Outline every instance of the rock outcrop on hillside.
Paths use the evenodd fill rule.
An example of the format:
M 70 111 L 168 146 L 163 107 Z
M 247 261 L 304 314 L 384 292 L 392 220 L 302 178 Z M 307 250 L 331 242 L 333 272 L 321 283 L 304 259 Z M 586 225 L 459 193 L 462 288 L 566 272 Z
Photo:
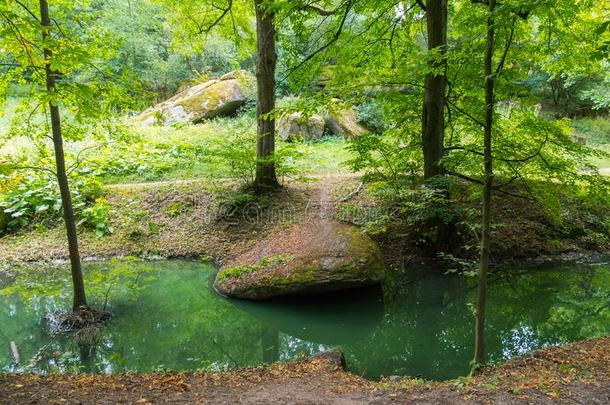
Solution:
M 255 91 L 255 79 L 253 75 L 245 71 L 240 70 L 231 72 L 217 79 L 209 80 L 181 91 L 171 98 L 148 109 L 139 115 L 135 117 L 135 121 L 145 126 L 160 125 L 169 125 L 177 123 L 197 123 L 215 117 L 232 115 L 252 97 Z
M 305 118 L 302 113 L 298 112 L 289 114 L 286 114 L 280 117 L 278 124 L 278 136 L 283 140 L 291 142 L 298 141 L 306 141 L 318 139 L 322 137 L 324 133 L 324 119 L 316 114 Z

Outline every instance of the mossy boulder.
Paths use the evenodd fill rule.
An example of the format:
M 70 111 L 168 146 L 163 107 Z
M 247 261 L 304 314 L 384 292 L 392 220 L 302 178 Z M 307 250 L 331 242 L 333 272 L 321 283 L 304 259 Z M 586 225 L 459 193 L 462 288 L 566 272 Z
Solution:
M 335 108 L 331 109 L 325 117 L 325 125 L 329 132 L 336 135 L 341 136 L 347 139 L 353 139 L 362 135 L 366 132 L 366 129 L 358 123 L 356 112 L 353 108 L 342 108 L 337 104 Z
M 208 80 L 181 91 L 171 98 L 147 110 L 135 117 L 135 121 L 143 125 L 168 125 L 185 122 L 198 123 L 205 120 L 220 116 L 232 115 L 252 97 L 255 91 L 255 77 L 248 72 L 240 70 L 228 73 L 218 79 Z
M 286 114 L 280 117 L 278 125 L 278 134 L 281 139 L 291 142 L 304 140 L 305 141 L 318 139 L 322 137 L 324 133 L 324 121 L 322 117 L 317 115 L 314 115 L 306 117 L 300 112 L 294 112 L 296 113 Z
M 322 90 L 327 87 L 330 83 L 336 76 L 336 67 L 333 65 L 326 65 L 321 68 L 316 84 L 316 88 L 319 90 Z
M 300 223 L 293 228 L 278 234 L 272 235 L 254 246 L 251 250 L 227 263 L 217 274 L 214 286 L 219 293 L 231 297 L 258 300 L 290 295 L 314 294 L 379 284 L 385 275 L 382 254 L 374 241 L 364 234 L 355 226 L 326 221 L 319 223 Z

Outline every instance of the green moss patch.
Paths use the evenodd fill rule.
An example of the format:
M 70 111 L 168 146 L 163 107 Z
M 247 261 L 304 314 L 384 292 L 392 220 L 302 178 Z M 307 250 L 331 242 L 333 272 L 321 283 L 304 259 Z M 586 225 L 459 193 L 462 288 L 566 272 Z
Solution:
M 217 281 L 222 281 L 228 279 L 238 279 L 244 275 L 266 269 L 269 267 L 283 264 L 293 258 L 289 255 L 276 255 L 278 256 L 264 257 L 257 263 L 252 265 L 237 265 L 220 271 L 217 278 Z

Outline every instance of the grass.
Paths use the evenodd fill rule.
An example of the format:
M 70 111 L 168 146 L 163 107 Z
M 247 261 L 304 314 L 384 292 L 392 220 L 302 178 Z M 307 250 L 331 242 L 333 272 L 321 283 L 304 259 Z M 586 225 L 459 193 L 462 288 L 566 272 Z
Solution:
M 94 148 L 82 154 L 83 162 L 79 169 L 85 169 L 85 175 L 95 174 L 97 178 L 106 184 L 202 179 L 212 182 L 218 179 L 228 179 L 252 177 L 255 163 L 256 121 L 253 108 L 241 112 L 237 117 L 218 118 L 199 125 L 186 125 L 171 127 L 143 127 L 129 124 L 122 134 L 113 134 L 114 143 L 106 147 Z M 341 164 L 350 157 L 343 139 L 331 138 L 315 142 L 300 144 L 289 144 L 278 140 L 276 146 L 286 169 L 284 175 L 297 174 L 307 176 L 317 176 L 346 170 Z M 8 97 L 0 113 L 0 156 L 26 156 L 29 166 L 39 166 L 41 158 L 48 164 L 52 164 L 47 157 L 39 157 L 35 143 L 24 137 L 6 137 L 20 102 L 17 97 Z M 82 150 L 103 142 L 86 135 L 84 140 L 77 142 L 66 141 L 67 163 L 71 165 Z M 50 150 L 52 145 L 47 145 L 46 149 Z M 283 170 L 278 170 L 280 177 Z
M 610 119 L 599 117 L 597 118 L 583 118 L 573 120 L 571 125 L 575 136 L 584 138 L 587 144 L 592 147 L 606 152 L 606 153 L 610 154 Z M 593 157 L 590 162 L 599 167 L 603 174 L 610 176 L 610 156 L 604 157 Z
M 253 154 L 248 158 L 254 158 L 256 131 L 254 117 L 247 113 L 235 118 L 220 118 L 198 125 L 187 125 L 180 127 L 133 127 L 129 130 L 135 146 L 139 141 L 146 145 L 155 145 L 167 150 L 191 150 L 196 152 L 195 158 L 178 159 L 177 163 L 167 170 L 144 178 L 138 173 L 116 176 L 109 176 L 104 181 L 108 183 L 127 183 L 131 182 L 185 180 L 204 177 L 211 179 L 238 177 L 230 157 L 220 155 L 230 155 L 232 146 L 243 153 L 245 148 L 249 148 Z M 292 144 L 278 140 L 275 147 L 292 167 L 292 171 L 304 176 L 318 176 L 346 172 L 345 162 L 351 158 L 351 154 L 346 148 L 346 142 L 343 138 L 333 137 L 326 137 L 319 140 L 300 144 Z M 238 154 L 235 159 L 243 164 L 243 157 Z
M 256 133 L 256 123 L 254 111 L 251 106 L 236 117 L 219 118 L 197 125 L 184 125 L 172 127 L 143 127 L 130 124 L 111 147 L 93 149 L 83 154 L 86 160 L 95 163 L 97 169 L 103 166 L 115 164 L 117 170 L 105 170 L 98 178 L 107 184 L 180 180 L 200 178 L 212 179 L 237 177 L 247 170 L 243 165 L 247 159 L 254 160 Z M 314 142 L 290 144 L 277 139 L 276 148 L 291 168 L 291 172 L 309 176 L 318 176 L 348 171 L 343 163 L 352 157 L 345 147 L 346 142 L 343 138 L 327 137 Z M 34 143 L 23 136 L 0 141 L 0 156 L 25 155 L 31 156 L 29 164 L 37 165 Z M 0 114 L 0 140 L 9 130 L 20 100 L 15 97 L 7 99 Z M 81 142 L 66 142 L 69 164 L 83 148 L 99 144 L 100 141 L 86 136 Z M 230 161 L 230 146 L 242 153 L 234 158 L 241 166 Z

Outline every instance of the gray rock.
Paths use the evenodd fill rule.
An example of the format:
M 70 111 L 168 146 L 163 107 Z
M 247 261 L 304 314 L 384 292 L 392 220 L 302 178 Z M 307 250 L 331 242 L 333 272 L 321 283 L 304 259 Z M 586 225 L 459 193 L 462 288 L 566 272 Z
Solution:
M 330 111 L 325 118 L 325 125 L 329 132 L 335 135 L 342 136 L 347 139 L 352 139 L 362 135 L 367 131 L 357 121 L 356 112 L 351 108 L 334 111 Z
M 198 123 L 204 120 L 220 116 L 231 115 L 247 102 L 248 98 L 254 94 L 255 84 L 255 78 L 249 73 L 245 71 L 233 71 L 216 80 L 209 80 L 181 91 L 171 98 L 145 111 L 133 119 L 139 124 L 148 126 L 155 125 L 170 125 L 176 123 Z
M 315 115 L 304 117 L 300 112 L 298 112 L 283 115 L 279 120 L 278 125 L 278 134 L 281 139 L 289 142 L 314 140 L 322 137 L 324 132 L 324 121 L 321 116 Z

